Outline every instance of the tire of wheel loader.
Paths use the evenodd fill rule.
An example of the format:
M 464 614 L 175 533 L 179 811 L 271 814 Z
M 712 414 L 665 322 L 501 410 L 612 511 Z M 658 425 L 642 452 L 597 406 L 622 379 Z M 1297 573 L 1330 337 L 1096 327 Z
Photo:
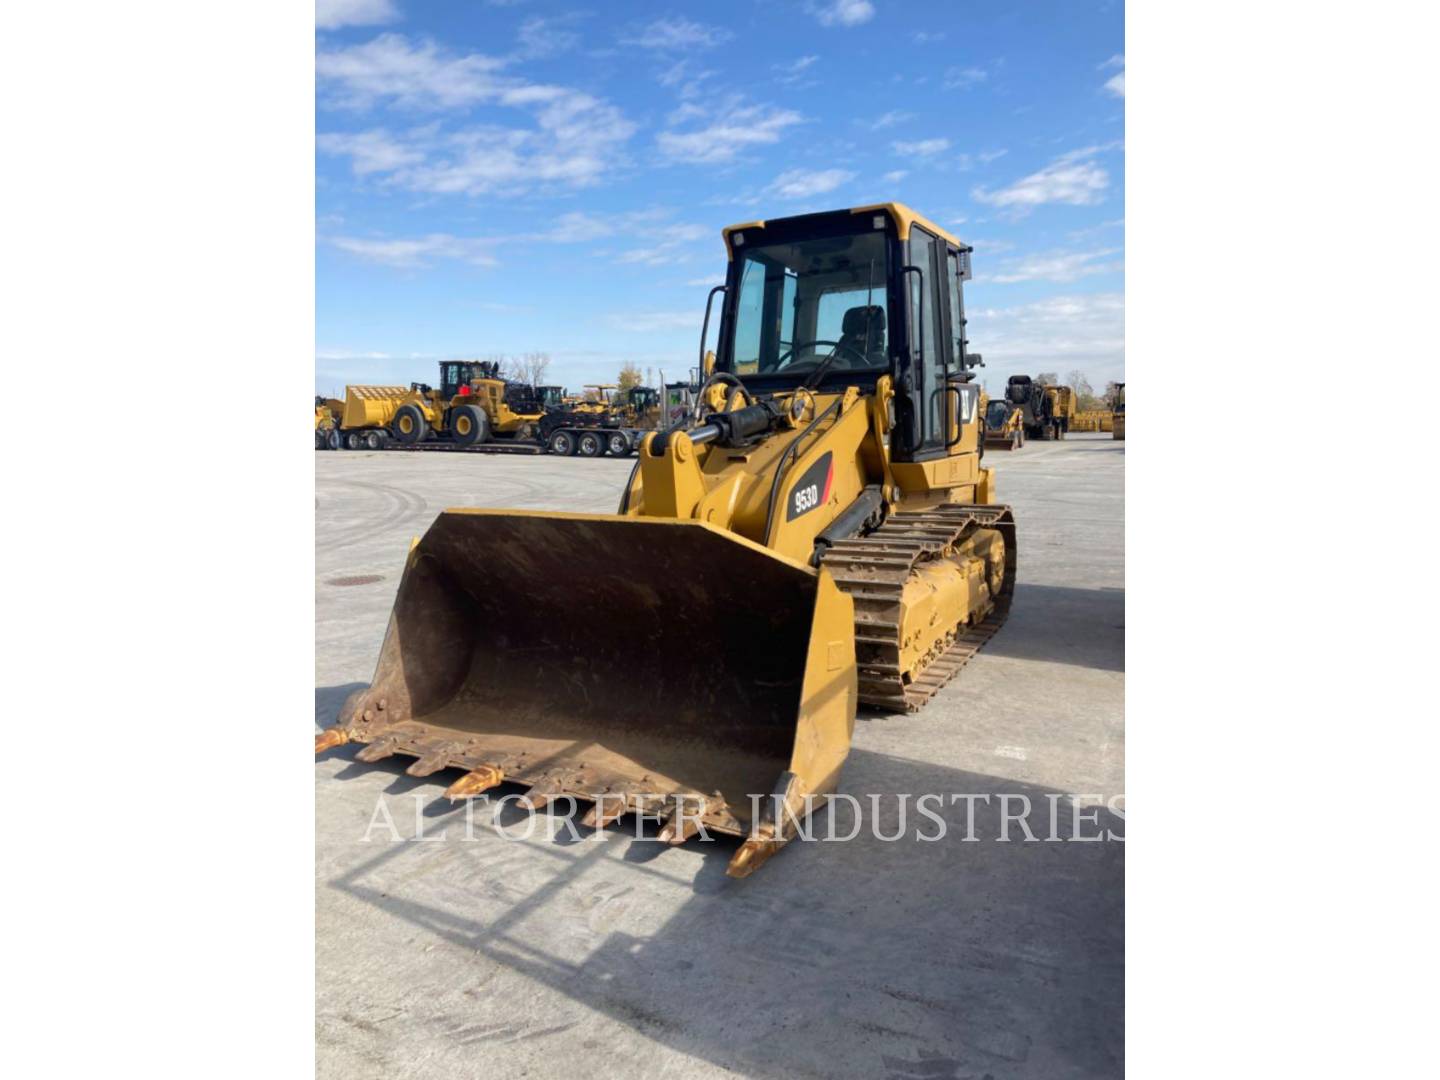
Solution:
M 463 447 L 481 444 L 489 439 L 489 424 L 488 415 L 480 407 L 473 405 L 463 405 L 456 408 L 451 415 L 451 431 L 456 444 Z
M 751 796 L 783 792 L 787 801 L 834 792 L 849 748 L 858 696 L 853 603 L 829 575 L 701 521 L 564 513 L 459 509 L 443 512 L 409 553 L 372 683 L 343 710 L 336 728 L 343 741 L 370 744 L 360 757 L 367 763 L 397 753 L 420 759 L 409 770 L 420 777 L 449 768 L 529 785 L 536 795 L 625 801 L 627 811 L 682 796 L 703 806 L 705 828 L 744 836 L 753 815 Z M 624 634 L 595 634 L 593 620 L 576 619 L 577 582 L 585 583 L 585 606 L 605 612 Z
M 429 426 L 423 414 L 418 407 L 412 404 L 407 404 L 399 407 L 392 422 L 392 432 L 395 439 L 402 444 L 414 444 L 423 440 L 429 433 Z

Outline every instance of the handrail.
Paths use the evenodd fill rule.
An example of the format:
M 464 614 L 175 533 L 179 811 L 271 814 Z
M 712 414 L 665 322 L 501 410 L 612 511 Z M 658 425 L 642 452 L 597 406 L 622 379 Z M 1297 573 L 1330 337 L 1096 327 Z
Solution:
M 712 288 L 708 294 L 707 298 L 704 318 L 702 324 L 702 330 L 699 349 L 699 367 L 703 372 L 705 364 L 705 345 L 708 334 L 708 329 L 714 296 L 716 292 L 728 292 L 727 286 L 719 285 Z
M 947 380 L 946 384 L 942 391 L 946 396 L 951 390 L 955 392 L 957 399 L 957 410 L 955 414 L 955 421 L 956 433 L 954 439 L 948 439 L 944 446 L 947 450 L 958 444 L 963 437 L 963 421 L 960 407 L 963 402 L 963 394 L 960 384 Z
M 925 275 L 921 266 L 907 265 L 901 268 L 901 276 L 911 273 L 919 275 L 920 281 L 918 323 L 918 348 L 912 350 L 912 363 L 908 378 L 910 385 L 907 389 L 907 394 L 911 407 L 912 421 L 917 438 L 914 444 L 906 446 L 906 453 L 911 455 L 920 450 L 924 443 L 923 420 L 923 410 L 917 406 L 913 396 L 914 391 L 916 368 L 923 370 L 925 350 Z

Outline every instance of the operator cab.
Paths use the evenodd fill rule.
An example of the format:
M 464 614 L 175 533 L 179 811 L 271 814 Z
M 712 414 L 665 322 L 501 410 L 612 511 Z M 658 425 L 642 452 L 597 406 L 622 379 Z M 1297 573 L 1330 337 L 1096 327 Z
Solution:
M 637 410 L 643 412 L 657 405 L 659 401 L 659 392 L 655 388 L 640 386 L 629 389 L 629 403 Z
M 1004 399 L 995 399 L 988 403 L 985 424 L 992 429 L 1002 428 L 1008 420 L 1011 412 L 1016 406 Z
M 472 382 L 485 376 L 482 370 L 487 366 L 482 362 L 458 361 L 445 361 L 440 363 L 440 395 L 447 399 L 460 395 L 463 386 L 468 394 Z
M 872 392 L 880 375 L 892 376 L 897 414 L 892 451 L 899 460 L 923 460 L 944 454 L 959 440 L 960 422 L 974 418 L 979 388 L 969 384 L 977 357 L 967 354 L 962 283 L 970 277 L 970 247 L 901 204 L 889 203 L 735 226 L 724 230 L 730 260 L 724 296 L 714 370 L 736 376 L 753 395 L 784 393 L 803 386 L 822 392 L 838 392 L 851 385 Z

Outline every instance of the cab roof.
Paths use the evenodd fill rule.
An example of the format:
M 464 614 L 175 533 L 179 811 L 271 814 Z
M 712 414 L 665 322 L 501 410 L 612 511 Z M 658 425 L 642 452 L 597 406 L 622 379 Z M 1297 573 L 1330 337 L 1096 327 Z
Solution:
M 948 231 L 904 204 L 896 202 L 886 202 L 821 213 L 846 213 L 855 214 L 881 212 L 887 213 L 895 224 L 899 239 L 908 240 L 912 226 L 917 224 L 963 251 L 973 251 L 971 247 Z M 762 220 L 727 226 L 721 231 L 727 250 L 727 256 L 734 256 L 730 239 L 733 232 L 766 227 L 767 221 Z M 778 224 L 795 218 L 771 219 L 771 224 Z M 802 215 L 808 217 L 821 215 Z

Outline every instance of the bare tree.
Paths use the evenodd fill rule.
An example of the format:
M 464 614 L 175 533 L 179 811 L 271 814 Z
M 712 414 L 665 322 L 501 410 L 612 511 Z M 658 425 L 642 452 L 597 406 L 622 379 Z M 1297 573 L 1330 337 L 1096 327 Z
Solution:
M 1077 408 L 1081 411 L 1089 411 L 1100 407 L 1100 403 L 1086 375 L 1081 370 L 1072 370 L 1068 375 L 1068 384 L 1075 392 Z
M 1034 382 L 1044 385 L 1053 386 L 1059 384 L 1058 374 L 1054 372 L 1043 372 L 1034 377 Z
M 1107 407 L 1113 411 L 1119 404 L 1121 392 L 1119 383 L 1114 381 L 1107 382 L 1104 398 L 1104 401 Z
M 549 354 L 544 352 L 531 352 L 516 356 L 501 356 L 497 358 L 501 364 L 501 371 L 505 378 L 525 385 L 534 386 L 542 384 L 550 362 Z

